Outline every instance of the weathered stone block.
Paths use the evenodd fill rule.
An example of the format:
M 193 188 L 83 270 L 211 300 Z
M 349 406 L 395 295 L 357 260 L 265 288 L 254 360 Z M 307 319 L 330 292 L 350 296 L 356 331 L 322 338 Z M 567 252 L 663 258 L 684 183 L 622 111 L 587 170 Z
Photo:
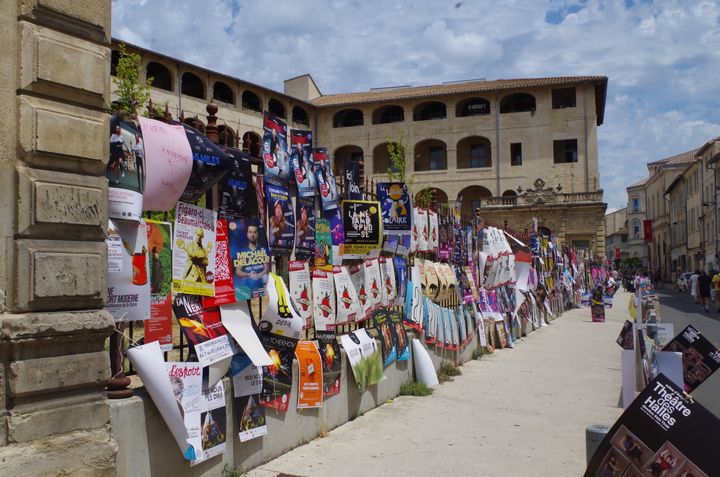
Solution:
M 20 61 L 19 88 L 69 100 L 75 103 L 82 102 L 97 108 L 104 107 L 110 96 L 109 70 L 110 66 L 110 50 L 106 47 L 27 22 L 19 22 L 20 32 L 19 36 L 21 57 Z
M 7 421 L 7 438 L 9 443 L 20 443 L 55 435 L 80 430 L 90 430 L 105 427 L 110 421 L 110 411 L 106 400 L 96 400 L 77 404 L 59 403 L 57 407 L 28 413 L 14 411 L 10 411 Z
M 7 393 L 9 397 L 22 397 L 30 395 L 82 387 L 100 386 L 104 385 L 109 377 L 109 356 L 107 352 L 101 351 L 96 353 L 76 354 L 57 357 L 41 358 L 12 362 L 9 367 L 7 376 L 8 388 Z
M 109 42 L 111 26 L 111 0 L 74 0 L 70 2 L 63 0 L 18 0 L 20 14 L 37 22 L 59 30 L 75 34 L 79 33 L 95 41 L 102 41 Z
M 93 310 L 93 311 L 38 313 L 32 313 L 11 315 L 7 314 L 0 319 L 0 342 L 5 341 L 21 342 L 28 340 L 44 340 L 76 335 L 81 335 L 85 340 L 89 340 L 98 335 L 105 337 L 111 334 L 114 328 L 114 322 L 110 314 L 104 310 Z
M 107 181 L 101 177 L 93 177 L 64 173 L 39 170 L 21 167 L 18 172 L 17 234 L 25 236 L 38 236 L 55 237 L 62 231 L 63 238 L 92 239 L 102 239 L 108 221 L 107 200 Z
M 107 254 L 104 242 L 86 242 L 31 240 L 17 240 L 16 245 L 17 266 L 16 275 L 16 307 L 18 311 L 99 308 L 103 307 L 107 284 Z

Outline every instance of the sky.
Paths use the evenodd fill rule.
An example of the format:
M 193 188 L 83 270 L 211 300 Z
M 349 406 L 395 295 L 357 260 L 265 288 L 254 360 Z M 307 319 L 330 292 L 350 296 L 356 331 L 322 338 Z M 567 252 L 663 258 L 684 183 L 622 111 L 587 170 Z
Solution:
M 587 0 L 583 1 L 543 0 L 325 0 L 112 0 L 112 34 L 115 38 L 280 91 L 285 79 L 310 72 L 323 94 L 361 91 L 394 85 L 421 85 L 480 78 L 493 79 L 556 76 L 601 75 L 609 77 L 605 122 L 598 130 L 601 184 L 609 211 L 627 205 L 626 186 L 647 177 L 646 163 L 695 149 L 720 134 L 720 1 L 666 0 Z

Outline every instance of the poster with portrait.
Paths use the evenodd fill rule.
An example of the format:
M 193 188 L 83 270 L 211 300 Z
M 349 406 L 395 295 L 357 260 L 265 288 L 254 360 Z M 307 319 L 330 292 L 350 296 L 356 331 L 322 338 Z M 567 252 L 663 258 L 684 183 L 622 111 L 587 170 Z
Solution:
M 289 150 L 287 142 L 287 124 L 279 118 L 270 113 L 265 110 L 263 120 L 263 137 L 262 156 L 264 165 L 265 177 L 266 182 L 278 185 L 286 185 L 290 177 L 290 169 Z
M 340 389 L 342 368 L 341 354 L 338 342 L 334 332 L 330 331 L 316 331 L 316 337 L 318 341 L 318 347 L 321 359 L 323 375 L 323 399 L 340 393 Z
M 382 243 L 382 223 L 379 202 L 373 201 L 345 200 L 342 204 L 342 223 L 344 231 L 344 247 L 343 258 L 363 258 L 373 251 L 380 250 Z
M 360 161 L 362 160 L 362 156 L 358 157 L 348 157 L 344 158 L 343 163 L 344 187 L 344 200 L 359 200 L 363 199 L 363 187 L 361 183 L 360 172 Z
M 264 296 L 270 271 L 270 253 L 266 242 L 264 230 L 260 225 L 258 217 L 228 219 L 228 235 L 230 248 L 231 264 L 236 299 L 239 301 Z
M 315 250 L 315 265 L 319 267 L 325 266 L 333 264 L 332 251 L 332 239 L 329 220 L 322 218 L 316 219 Z
M 315 342 L 302 340 L 297 345 L 294 352 L 298 362 L 298 395 L 297 408 L 300 409 L 322 407 L 323 395 L 323 367 L 321 363 L 321 356 Z
M 227 157 L 222 149 L 199 131 L 186 124 L 182 124 L 192 151 L 193 164 L 191 174 L 180 199 L 185 202 L 195 202 L 226 175 L 233 165 L 231 160 Z
M 365 289 L 367 298 L 366 307 L 370 312 L 375 310 L 381 306 L 382 293 L 381 286 L 381 274 L 380 270 L 379 259 L 375 258 L 376 259 L 367 259 L 364 263 L 364 269 Z
M 232 303 L 236 301 L 232 272 L 230 262 L 230 254 L 228 238 L 228 227 L 227 220 L 223 219 L 218 219 L 216 223 L 215 271 L 215 296 L 211 297 L 203 297 L 203 307 L 215 307 Z
M 165 364 L 165 369 L 169 377 L 172 390 L 177 405 L 180 409 L 185 429 L 186 442 L 191 445 L 194 451 L 192 461 L 204 460 L 202 441 L 201 414 L 205 404 L 202 389 L 202 364 L 194 362 L 169 362 Z M 189 453 L 185 453 L 186 459 Z
M 376 310 L 373 314 L 373 318 L 375 323 L 375 330 L 380 341 L 381 345 L 384 366 L 387 366 L 395 361 L 397 357 L 397 350 L 394 338 L 393 329 L 392 331 L 393 326 L 390 319 L 390 311 L 385 308 Z
M 452 230 L 452 225 L 451 218 L 444 214 L 438 216 L 438 258 L 441 260 L 449 260 L 451 257 L 451 252 L 453 247 L 452 242 L 453 237 Z
M 178 293 L 183 293 L 207 296 L 214 296 L 215 266 L 215 228 L 217 215 L 214 211 L 182 202 L 177 202 L 173 244 L 173 292 Z
M 384 233 L 388 235 L 396 235 L 407 234 L 412 231 L 412 212 L 413 210 L 411 198 L 405 183 L 401 182 L 379 182 L 376 187 L 377 196 L 381 206 Z
M 291 163 L 297 189 L 298 197 L 310 198 L 314 198 L 317 190 L 317 181 L 313 170 L 312 149 L 312 132 L 305 130 L 291 130 Z
M 335 265 L 333 268 L 333 275 L 337 300 L 336 315 L 336 324 L 342 324 L 355 321 L 364 313 L 358 297 L 356 289 L 350 275 L 348 267 Z
M 346 352 L 359 392 L 363 393 L 367 387 L 377 384 L 380 380 L 384 378 L 381 353 L 374 338 L 369 335 L 366 329 L 363 328 L 349 334 L 341 336 L 341 343 Z
M 172 333 L 172 298 L 171 294 L 172 282 L 172 225 L 167 222 L 145 220 L 147 228 L 147 238 L 149 254 L 150 294 L 150 318 L 145 324 L 145 343 L 158 341 L 162 351 L 171 351 L 173 346 Z
M 318 189 L 320 193 L 322 208 L 325 211 L 332 210 L 338 207 L 339 195 L 335 177 L 331 167 L 330 158 L 326 148 L 315 148 L 312 155 L 313 163 L 313 168 L 317 182 Z
M 383 284 L 381 302 L 383 306 L 390 306 L 394 305 L 397 296 L 395 271 L 392 258 L 388 257 L 380 257 L 379 262 Z
M 664 347 L 662 351 L 678 352 L 682 353 L 682 357 L 683 375 L 686 392 L 690 393 L 700 385 L 720 367 L 720 350 L 697 330 L 691 325 L 689 325 Z
M 332 256 L 338 258 L 338 264 L 341 259 L 344 252 L 344 233 L 342 212 L 339 206 L 338 208 L 322 212 L 323 217 L 328 220 L 329 224 L 331 241 L 332 243 Z
M 267 229 L 268 245 L 273 255 L 289 256 L 292 252 L 295 238 L 295 220 L 294 211 L 289 189 L 283 186 L 277 186 L 270 184 L 266 184 L 265 188 L 267 209 Z
M 313 309 L 313 313 L 315 329 L 321 331 L 330 331 L 334 330 L 336 317 L 335 288 L 333 275 L 331 267 L 316 267 L 312 273 Z
M 231 162 L 230 168 L 226 176 L 220 181 L 219 192 L 220 205 L 219 209 L 223 216 L 228 217 L 249 217 L 258 215 L 258 209 L 255 191 L 252 181 L 252 174 L 250 157 L 249 153 L 228 147 L 222 149 Z
M 202 366 L 207 366 L 230 357 L 234 354 L 233 346 L 227 331 L 222 324 L 219 308 L 203 308 L 201 298 L 195 295 L 177 294 L 173 302 L 173 311 L 182 331 L 186 337 L 189 343 L 193 345 L 199 361 Z
M 139 221 L 143 210 L 143 196 L 145 176 L 145 154 L 142 133 L 132 125 L 114 116 L 111 118 L 110 145 L 110 157 L 105 170 L 105 177 L 109 180 L 108 199 L 108 217 Z
M 296 200 L 296 222 L 295 245 L 295 257 L 298 259 L 311 259 L 315 253 L 316 239 L 314 207 L 314 198 L 304 198 L 298 197 Z
M 146 223 L 142 220 L 136 222 L 110 219 L 106 241 L 108 252 L 108 294 L 105 308 L 113 317 L 115 321 L 124 321 L 147 320 L 151 318 L 151 289 L 148 270 L 149 266 L 147 231 Z
M 313 307 L 311 274 L 310 276 L 309 261 L 296 260 L 288 262 L 289 278 L 289 290 L 297 311 L 303 319 L 303 329 L 309 329 L 312 325 L 312 317 Z
M 200 413 L 199 417 L 200 427 L 201 445 L 203 452 L 202 458 L 190 462 L 192 466 L 211 458 L 224 453 L 226 445 L 227 435 L 227 414 L 225 404 L 225 391 L 223 381 L 219 380 L 213 385 L 201 392 L 202 396 L 200 402 Z
M 254 365 L 248 356 L 239 354 L 234 356 L 231 362 L 231 372 L 234 394 L 235 415 L 237 416 L 239 438 L 242 443 L 267 434 L 266 416 L 264 407 L 260 405 L 260 393 L 262 388 L 263 368 Z

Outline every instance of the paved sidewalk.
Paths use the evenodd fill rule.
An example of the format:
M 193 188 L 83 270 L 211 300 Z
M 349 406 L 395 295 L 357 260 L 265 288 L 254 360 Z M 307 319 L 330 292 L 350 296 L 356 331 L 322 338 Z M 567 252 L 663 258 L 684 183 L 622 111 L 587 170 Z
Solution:
M 283 473 L 306 476 L 388 476 L 409 475 L 440 476 L 453 475 L 578 477 L 585 471 L 585 428 L 593 424 L 612 425 L 623 410 L 617 406 L 620 393 L 620 350 L 615 340 L 627 315 L 628 294 L 621 291 L 616 296 L 614 308 L 606 310 L 606 323 L 591 323 L 589 309 L 571 310 L 548 326 L 534 332 L 516 344 L 514 349 L 498 350 L 492 355 L 465 364 L 461 368 L 463 374 L 450 383 L 438 386 L 433 395 L 426 397 L 400 397 L 330 432 L 327 437 L 310 442 L 250 472 L 249 476 L 268 477 Z

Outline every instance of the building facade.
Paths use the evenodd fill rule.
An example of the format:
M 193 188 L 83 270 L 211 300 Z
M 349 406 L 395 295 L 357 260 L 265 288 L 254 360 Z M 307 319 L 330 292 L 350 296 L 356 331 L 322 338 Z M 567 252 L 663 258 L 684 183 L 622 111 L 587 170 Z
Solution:
M 628 222 L 627 207 L 605 214 L 605 225 L 606 255 L 612 260 L 622 260 L 630 257 L 628 241 L 629 237 L 628 230 Z
M 682 273 L 690 270 L 688 259 L 688 255 L 687 242 L 688 242 L 687 211 L 686 207 L 687 201 L 687 195 L 686 184 L 683 173 L 672 181 L 665 193 L 669 206 L 670 223 L 671 227 L 670 240 L 671 272 Z
M 648 246 L 645 241 L 643 224 L 647 217 L 647 212 L 645 186 L 647 179 L 637 182 L 626 188 L 628 199 L 627 212 L 628 234 L 628 253 L 630 258 L 638 258 L 642 267 L 648 267 Z

